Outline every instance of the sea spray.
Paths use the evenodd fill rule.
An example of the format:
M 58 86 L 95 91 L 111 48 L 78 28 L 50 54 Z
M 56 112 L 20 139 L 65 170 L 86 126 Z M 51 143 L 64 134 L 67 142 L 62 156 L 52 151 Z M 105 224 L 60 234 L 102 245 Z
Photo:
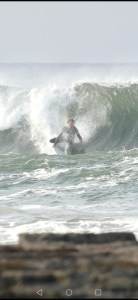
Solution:
M 124 148 L 129 149 L 137 147 L 138 143 L 138 84 L 121 85 L 115 84 L 111 86 L 101 85 L 88 82 L 76 83 L 72 85 L 63 89 L 54 85 L 50 85 L 40 88 L 22 89 L 5 86 L 0 86 L 0 105 L 1 109 L 0 128 L 0 139 L 4 142 L 0 143 L 3 151 L 5 145 L 5 151 L 29 152 L 43 153 L 52 154 L 51 145 L 49 139 L 59 134 L 62 128 L 66 123 L 67 118 L 71 117 L 76 120 L 76 124 L 83 138 L 87 153 L 94 149 L 99 150 L 115 150 Z M 20 146 L 23 142 L 23 147 Z

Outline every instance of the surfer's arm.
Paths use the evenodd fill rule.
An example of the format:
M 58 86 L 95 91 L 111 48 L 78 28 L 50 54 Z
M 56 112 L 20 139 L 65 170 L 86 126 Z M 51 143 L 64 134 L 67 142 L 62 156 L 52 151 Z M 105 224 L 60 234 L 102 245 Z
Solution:
M 55 143 L 54 144 L 54 148 L 56 145 L 59 141 L 62 135 L 62 132 L 56 139 Z
M 77 128 L 76 133 L 77 137 L 79 138 L 80 142 L 82 142 L 82 138 Z
M 62 136 L 64 129 L 62 131 L 56 139 L 56 140 L 53 146 L 55 147 L 58 142 L 59 142 L 62 137 Z

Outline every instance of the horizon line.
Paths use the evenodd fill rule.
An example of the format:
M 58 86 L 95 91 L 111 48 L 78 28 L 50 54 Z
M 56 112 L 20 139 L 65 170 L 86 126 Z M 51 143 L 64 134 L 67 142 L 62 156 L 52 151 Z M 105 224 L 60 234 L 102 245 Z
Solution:
M 138 62 L 136 61 L 134 62 L 0 62 L 0 64 L 138 64 Z

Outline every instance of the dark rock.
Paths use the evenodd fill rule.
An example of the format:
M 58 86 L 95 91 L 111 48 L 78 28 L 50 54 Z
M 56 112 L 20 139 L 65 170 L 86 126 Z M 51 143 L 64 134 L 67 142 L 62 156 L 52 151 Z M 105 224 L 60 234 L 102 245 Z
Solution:
M 90 233 L 86 234 L 72 234 L 74 233 L 66 234 L 59 234 L 47 233 L 49 234 L 42 233 L 41 235 L 39 234 L 21 234 L 20 237 L 20 243 L 29 242 L 33 243 L 40 242 L 45 242 L 45 241 L 50 243 L 51 242 L 71 242 L 77 244 L 89 244 L 94 243 L 98 244 L 103 243 L 111 243 L 119 241 L 123 242 L 124 241 L 131 241 L 136 242 L 136 239 L 133 233 L 127 232 L 115 232 L 111 233 L 95 234 Z

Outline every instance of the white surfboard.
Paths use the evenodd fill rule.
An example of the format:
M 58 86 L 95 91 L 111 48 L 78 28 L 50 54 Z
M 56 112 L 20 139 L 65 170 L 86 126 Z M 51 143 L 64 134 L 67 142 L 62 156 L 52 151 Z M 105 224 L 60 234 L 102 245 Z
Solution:
M 65 147 L 65 144 L 63 143 L 57 143 L 55 147 L 54 146 L 55 152 L 58 155 L 72 155 L 85 153 L 83 145 L 79 143 L 76 143 L 71 146 L 71 148 L 68 148 L 66 151 Z

